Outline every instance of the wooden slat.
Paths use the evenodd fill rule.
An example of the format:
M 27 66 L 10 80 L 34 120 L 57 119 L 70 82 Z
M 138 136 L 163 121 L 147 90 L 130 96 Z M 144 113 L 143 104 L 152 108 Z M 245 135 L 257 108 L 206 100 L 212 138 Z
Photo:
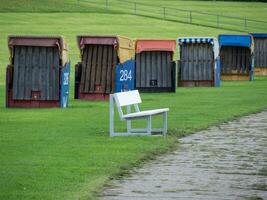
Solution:
M 92 71 L 94 66 L 93 63 L 93 59 L 94 51 L 96 51 L 96 46 L 94 45 L 88 45 L 88 52 L 86 65 L 85 78 L 84 92 L 87 93 L 92 92 L 91 90 L 90 92 L 91 85 L 91 81 Z
M 213 48 L 211 44 L 207 44 L 209 53 L 208 56 L 209 54 L 208 61 L 208 65 L 209 73 L 208 80 L 214 80 L 214 61 L 215 63 L 214 59 L 214 55 Z
M 204 73 L 203 78 L 204 80 L 208 80 L 209 78 L 209 53 L 210 53 L 207 45 L 203 45 L 203 50 L 204 54 L 203 55 L 203 59 L 205 59 L 204 66 L 204 70 L 203 75 Z
M 142 52 L 141 55 L 141 87 L 146 87 L 146 56 L 145 52 Z
M 260 64 L 259 66 L 264 66 L 265 62 L 265 57 L 263 53 L 265 48 L 264 41 L 265 40 L 261 39 L 259 51 L 262 52 L 261 55 L 260 57 L 259 55 L 260 61 L 259 65 Z
M 112 72 L 111 76 L 112 74 L 111 81 L 111 87 L 112 85 L 111 89 L 111 93 L 114 93 L 115 91 L 115 78 L 116 70 L 116 66 L 118 62 L 117 50 L 116 52 L 114 49 L 114 48 L 112 48 L 113 54 L 112 65 L 112 69 L 111 74 Z
M 102 66 L 101 79 L 101 84 L 103 88 L 103 91 L 106 91 L 106 82 L 107 78 L 106 78 L 108 63 L 108 45 L 104 45 L 103 48 Z
M 209 52 L 210 54 L 207 44 L 203 44 L 203 50 L 202 48 L 203 54 L 202 58 L 203 60 L 203 73 L 202 80 L 208 80 L 209 78 Z
M 246 72 L 244 73 L 248 74 L 250 69 L 251 59 L 252 59 L 250 50 L 248 47 L 246 50 Z
M 40 55 L 39 53 L 39 49 L 38 47 L 34 47 L 33 52 L 33 60 L 32 77 L 32 85 L 31 87 L 33 91 L 38 91 L 39 89 L 38 84 L 39 86 L 39 59 Z
M 145 58 L 145 66 L 144 64 L 145 72 L 145 82 L 146 80 L 145 84 L 145 87 L 150 87 L 150 75 L 151 71 L 150 66 L 150 60 L 151 62 L 150 57 L 150 52 L 144 52 Z
M 199 80 L 205 80 L 206 78 L 205 67 L 206 69 L 207 61 L 205 52 L 205 48 L 206 48 L 204 44 L 201 44 L 201 46 L 199 50 L 201 51 L 200 54 L 201 55 L 200 59 L 201 67 L 200 71 L 201 71 L 200 75 Z
M 248 73 L 250 63 L 249 62 L 250 58 L 250 54 L 248 54 L 249 50 L 248 52 L 246 48 L 245 51 L 244 60 L 244 64 L 245 68 L 244 66 L 245 70 L 244 68 L 244 73 Z
M 172 85 L 171 70 L 172 65 L 171 60 L 172 62 L 171 56 L 171 52 L 166 52 L 167 56 L 167 60 L 166 67 L 167 77 L 166 81 L 167 83 L 167 87 L 171 87 Z
M 53 48 L 49 48 L 47 51 L 47 75 L 46 73 L 48 85 L 46 89 L 47 98 L 48 100 L 52 100 L 53 98 L 53 82 L 52 78 L 53 68 L 54 67 L 53 64 Z
M 163 83 L 162 87 L 167 87 L 167 52 L 162 52 L 162 54 L 161 58 L 162 58 L 161 62 L 162 64 L 161 63 L 162 73 L 162 83 Z
M 157 59 L 156 55 L 157 57 L 157 52 L 151 52 L 151 72 L 152 70 L 151 75 L 151 80 L 157 80 L 157 73 L 158 69 L 156 63 Z
M 198 80 L 197 72 L 198 68 L 197 70 L 198 60 L 198 46 L 200 45 L 196 44 L 195 45 L 193 44 L 192 43 L 193 53 L 194 51 L 193 57 L 194 61 L 193 62 L 193 71 L 191 72 L 193 75 L 192 81 L 193 80 Z
M 82 69 L 82 81 L 83 81 L 81 85 L 82 85 L 82 91 L 83 93 L 87 93 L 89 92 L 90 84 L 90 80 L 91 76 L 90 75 L 92 68 L 92 58 L 93 50 L 94 50 L 92 45 L 86 45 L 86 55 L 84 57 L 83 63 L 84 67 Z
M 188 67 L 188 62 L 186 54 L 188 46 L 187 48 L 187 45 L 183 45 L 182 58 L 182 64 L 181 62 L 182 70 L 182 77 L 181 75 L 182 80 L 186 80 L 186 67 Z
M 239 64 L 236 68 L 238 72 L 239 69 L 242 73 L 243 66 L 242 66 L 243 52 L 243 48 L 239 48 L 239 55 L 238 58 L 239 60 Z
M 24 98 L 25 81 L 25 73 L 26 61 L 25 57 L 26 59 L 26 48 L 28 47 L 23 47 L 22 45 L 20 53 L 19 74 L 19 80 L 18 85 L 19 83 L 18 90 L 19 88 L 18 95 L 18 99 L 19 99 L 23 100 Z
M 183 60 L 184 63 L 183 68 L 183 80 L 187 80 L 188 79 L 187 75 L 187 71 L 189 67 L 189 62 L 187 54 L 189 47 L 188 45 L 184 45 L 184 49 L 183 58 L 184 62 Z
M 221 48 L 220 51 L 220 63 L 221 61 L 220 65 L 221 69 L 221 74 L 224 74 L 225 72 L 225 52 L 224 48 Z
M 45 100 L 47 96 L 46 89 L 47 85 L 46 76 L 47 71 L 46 68 L 47 70 L 46 61 L 46 48 L 42 47 L 41 49 L 40 47 L 40 72 L 39 70 L 40 75 L 41 79 L 40 77 L 39 83 L 41 95 L 40 99 L 43 100 Z
M 141 87 L 141 56 L 139 52 L 137 55 L 136 53 L 136 86 L 137 88 Z
M 186 56 L 187 47 L 186 45 L 182 45 L 181 48 L 181 59 L 180 57 L 181 61 L 181 67 L 180 65 L 181 69 L 181 80 L 185 80 L 185 69 L 187 65 L 186 63 L 187 61 L 185 54 Z
M 205 59 L 204 58 L 203 52 L 204 44 L 199 44 L 198 47 L 198 53 L 197 51 L 198 56 L 198 60 L 197 73 L 197 79 L 200 80 L 204 80 L 203 68 L 206 63 Z
M 54 70 L 53 75 L 56 77 L 53 80 L 53 87 L 54 95 L 53 93 L 54 99 L 54 100 L 58 100 L 59 98 L 59 66 L 60 62 L 59 64 L 60 59 L 59 54 L 59 50 L 56 48 L 54 48 L 54 57 L 53 72 Z
M 97 57 L 96 68 L 96 75 L 95 84 L 99 85 L 101 84 L 101 80 L 102 66 L 102 61 L 103 47 L 102 45 L 98 45 Z
M 184 50 L 183 45 L 180 45 L 179 48 L 179 55 L 180 59 L 179 60 L 179 65 L 178 63 L 179 67 L 179 68 L 177 72 L 178 72 L 178 78 L 179 80 L 183 80 L 183 64 L 184 66 L 183 57 L 183 48 Z
M 88 70 L 87 68 L 86 75 L 86 77 L 89 79 L 86 79 L 86 90 L 85 88 L 86 92 L 88 92 L 93 93 L 95 90 L 96 71 L 97 69 L 97 59 L 98 49 L 98 45 L 93 45 L 93 50 L 92 59 L 89 60 L 92 60 L 91 66 L 91 70 Z
M 86 45 L 83 51 L 82 58 L 82 70 L 81 75 L 80 88 L 80 92 L 84 92 L 86 77 L 87 62 L 88 54 L 88 49 L 89 49 L 88 45 Z
M 157 77 L 158 87 L 163 87 L 162 79 L 162 75 L 161 60 L 161 52 L 156 52 L 156 59 Z
M 32 56 L 33 58 L 32 52 L 33 54 L 33 49 L 32 47 L 28 47 L 27 49 L 25 65 L 25 77 L 26 83 L 25 81 L 24 95 L 24 99 L 26 100 L 30 100 L 31 98 L 31 85 L 32 79 L 31 81 L 32 77 Z
M 13 85 L 13 97 L 14 99 L 18 98 L 17 95 L 18 79 L 19 78 L 18 75 L 19 71 L 18 73 L 19 69 L 19 57 L 20 49 L 19 47 L 15 47 L 14 50 L 14 70 Z
M 264 66 L 264 62 L 265 64 L 264 60 L 265 60 L 263 53 L 265 48 L 264 49 L 265 44 L 264 46 L 264 40 L 262 39 L 260 39 L 258 45 L 257 51 L 259 52 L 258 57 L 258 59 L 259 63 L 258 61 L 259 66 Z
M 111 87 L 112 70 L 112 65 L 113 51 L 113 47 L 111 46 L 109 46 L 108 51 L 108 64 L 106 78 L 107 79 L 106 84 L 106 93 L 110 93 L 110 92 L 112 88 L 111 89 L 112 85 Z
M 190 52 L 192 52 L 192 49 L 190 44 L 188 44 L 188 47 L 186 53 L 186 58 L 188 61 L 188 67 L 185 68 L 185 72 L 186 70 L 185 74 L 186 78 L 185 80 L 189 80 L 191 79 L 190 72 L 191 70 L 192 72 L 193 65 L 192 67 L 193 63 L 193 59 L 191 58 L 190 57 Z
M 242 74 L 244 74 L 246 70 L 247 66 L 246 68 L 246 58 L 247 60 L 246 50 L 244 47 L 243 49 L 242 52 L 243 50 L 242 57 L 242 71 L 241 69 Z
M 262 68 L 263 67 L 267 68 L 267 38 L 264 39 L 264 45 L 265 43 L 263 51 L 263 56 L 265 59 L 264 58 L 264 63 L 262 64 Z

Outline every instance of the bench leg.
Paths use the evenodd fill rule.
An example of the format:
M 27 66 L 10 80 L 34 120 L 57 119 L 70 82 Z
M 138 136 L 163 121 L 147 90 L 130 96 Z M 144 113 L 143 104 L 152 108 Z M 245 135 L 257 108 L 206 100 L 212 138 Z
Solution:
M 166 135 L 167 131 L 167 112 L 164 112 L 163 115 L 163 131 L 164 137 Z
M 131 133 L 131 120 L 127 120 L 127 132 L 128 134 Z M 127 106 L 127 114 L 131 113 L 131 107 L 129 106 Z
M 151 135 L 152 130 L 151 123 L 151 116 L 148 116 L 147 119 L 147 133 Z
M 111 137 L 114 133 L 114 107 L 113 96 L 111 93 L 110 97 L 110 101 L 109 104 L 110 102 L 109 108 L 110 106 L 110 117 L 109 115 L 110 121 L 110 135 Z
M 132 126 L 131 125 L 131 120 L 127 120 L 127 133 L 131 133 Z

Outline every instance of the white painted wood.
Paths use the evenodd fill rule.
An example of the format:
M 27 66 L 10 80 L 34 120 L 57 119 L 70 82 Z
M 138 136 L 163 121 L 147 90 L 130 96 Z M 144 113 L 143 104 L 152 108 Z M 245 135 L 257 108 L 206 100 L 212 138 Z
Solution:
M 119 107 L 130 105 L 138 104 L 142 102 L 139 94 L 138 90 L 133 90 L 131 91 L 115 93 L 114 96 L 116 103 Z
M 166 135 L 167 131 L 167 112 L 164 112 L 163 115 L 163 134 Z
M 155 115 L 161 114 L 165 112 L 167 112 L 170 110 L 167 108 L 162 108 L 164 109 L 160 109 L 150 110 L 137 112 L 124 115 L 123 114 L 123 118 L 127 120 L 128 119 L 138 118 L 143 117 Z
M 151 124 L 151 116 L 147 116 L 147 133 L 151 135 L 151 127 L 152 129 Z
M 131 131 L 131 120 L 127 120 L 127 133 L 129 133 L 130 135 Z M 127 113 L 131 114 L 129 113 L 131 113 L 131 108 L 129 104 L 127 107 Z
M 138 133 L 131 132 L 130 134 L 127 132 L 124 133 L 122 132 L 118 133 L 112 133 L 114 134 L 110 135 L 111 137 L 124 136 L 149 136 L 151 135 L 146 132 L 142 132 L 144 133 L 140 132 L 136 132 Z
M 109 103 L 110 111 L 110 134 L 111 136 L 114 132 L 114 107 L 113 96 L 114 95 L 110 94 L 110 99 Z
M 134 128 L 136 129 L 131 129 L 131 131 L 136 133 L 139 132 L 146 132 L 147 130 L 147 128 Z M 162 133 L 163 132 L 163 128 L 151 128 L 151 132 L 154 133 Z
M 152 110 L 140 111 L 137 103 L 141 103 L 141 99 L 138 91 L 134 89 L 134 91 L 116 93 L 110 95 L 110 135 L 111 137 L 115 136 L 119 136 L 142 135 L 151 135 L 153 131 L 154 132 L 160 132 L 164 134 L 162 135 L 166 135 L 167 131 L 167 113 L 169 110 L 169 108 L 165 108 Z M 116 133 L 114 130 L 114 99 L 116 103 L 116 104 L 120 117 L 121 120 L 126 120 L 127 122 L 127 132 L 125 133 Z M 160 114 L 164 115 L 163 116 L 163 128 L 159 128 L 155 129 L 152 128 L 152 116 Z M 132 127 L 131 120 L 140 119 L 141 119 L 144 118 L 147 120 L 147 127 L 142 129 L 133 129 Z M 122 106 L 127 106 L 127 114 L 124 114 L 122 110 Z M 131 107 L 133 104 L 135 112 L 131 113 Z

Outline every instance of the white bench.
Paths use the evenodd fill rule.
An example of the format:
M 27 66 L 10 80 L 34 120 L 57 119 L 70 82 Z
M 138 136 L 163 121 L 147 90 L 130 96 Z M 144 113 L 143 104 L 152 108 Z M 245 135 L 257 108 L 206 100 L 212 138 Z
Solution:
M 166 135 L 167 131 L 167 113 L 169 110 L 169 108 L 157 109 L 153 110 L 141 111 L 139 109 L 138 104 L 142 102 L 139 94 L 138 90 L 133 90 L 133 91 L 114 93 L 116 94 L 110 94 L 110 136 L 118 136 L 141 135 L 151 135 L 152 132 L 160 132 L 164 135 Z M 118 133 L 114 132 L 114 101 L 115 101 L 119 114 L 121 120 L 126 120 L 127 122 L 127 132 L 125 133 Z M 163 116 L 163 128 L 153 129 L 152 130 L 151 123 L 151 116 L 158 115 L 159 115 L 162 114 Z M 147 121 L 147 127 L 142 129 L 132 129 L 131 121 L 137 119 L 144 119 L 144 117 Z M 122 107 L 126 107 L 125 106 L 127 107 L 127 114 L 123 113 Z M 135 106 L 134 107 L 135 112 L 131 113 L 131 106 Z

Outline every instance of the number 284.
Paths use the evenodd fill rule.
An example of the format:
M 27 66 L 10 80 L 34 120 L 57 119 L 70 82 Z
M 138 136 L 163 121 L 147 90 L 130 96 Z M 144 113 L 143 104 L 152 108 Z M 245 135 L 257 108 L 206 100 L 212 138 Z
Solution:
M 120 81 L 123 81 L 132 80 L 131 70 L 127 71 L 129 70 L 121 70 L 120 73 Z

